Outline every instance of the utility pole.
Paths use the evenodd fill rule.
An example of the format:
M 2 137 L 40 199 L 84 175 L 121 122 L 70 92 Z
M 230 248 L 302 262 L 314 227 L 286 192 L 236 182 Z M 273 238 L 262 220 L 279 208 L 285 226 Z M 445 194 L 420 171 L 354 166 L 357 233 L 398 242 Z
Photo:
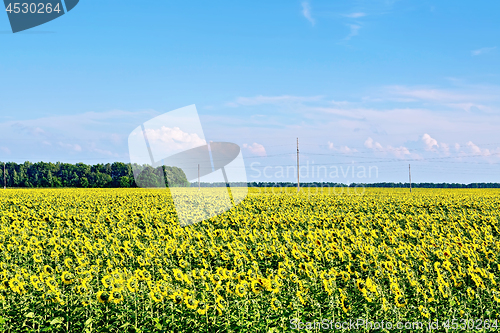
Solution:
M 6 179 L 5 168 L 6 164 L 4 161 L 4 168 L 3 172 L 4 176 L 4 189 L 6 189 Z
M 297 192 L 299 192 L 300 188 L 300 180 L 299 163 L 299 140 L 297 137 Z
M 410 190 L 410 194 L 412 192 L 411 185 L 411 168 L 409 163 L 409 178 Z
M 198 164 L 198 185 L 200 191 L 200 164 Z

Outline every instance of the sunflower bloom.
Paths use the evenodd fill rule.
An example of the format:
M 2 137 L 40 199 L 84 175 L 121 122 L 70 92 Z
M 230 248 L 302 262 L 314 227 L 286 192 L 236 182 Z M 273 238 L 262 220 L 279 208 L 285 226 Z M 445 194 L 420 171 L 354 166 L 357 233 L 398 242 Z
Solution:
M 236 286 L 236 288 L 235 293 L 240 297 L 245 297 L 247 293 L 247 291 L 246 287 L 242 284 L 241 283 Z
M 115 303 L 119 303 L 123 301 L 123 296 L 121 290 L 112 290 L 111 292 L 112 298 L 112 302 Z
M 395 300 L 395 304 L 399 307 L 401 308 L 405 306 L 406 305 L 406 301 L 404 297 L 401 295 L 396 295 Z
M 163 295 L 159 292 L 156 290 L 151 290 L 149 293 L 150 298 L 155 302 L 158 303 L 163 301 Z
M 270 301 L 271 307 L 274 311 L 278 311 L 281 307 L 281 305 L 280 301 L 276 298 L 272 298 L 271 303 Z
M 189 296 L 185 298 L 184 302 L 187 307 L 192 310 L 196 310 L 196 307 L 197 309 L 199 303 L 194 297 L 190 296 Z
M 208 310 L 208 306 L 206 302 L 204 301 L 202 301 L 198 303 L 197 313 L 201 315 L 202 315 L 206 314 Z
M 111 301 L 112 299 L 111 295 L 108 292 L 104 291 L 99 291 L 96 296 L 97 300 L 101 303 L 103 304 Z

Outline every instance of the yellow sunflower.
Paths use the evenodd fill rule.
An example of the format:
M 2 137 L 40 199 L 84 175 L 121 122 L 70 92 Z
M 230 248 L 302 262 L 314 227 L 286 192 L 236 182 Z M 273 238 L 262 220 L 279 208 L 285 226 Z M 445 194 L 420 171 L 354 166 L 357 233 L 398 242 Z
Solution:
M 180 304 L 183 300 L 182 293 L 180 291 L 176 291 L 175 293 L 169 296 L 176 304 Z
M 221 315 L 223 310 L 225 310 L 226 301 L 225 301 L 223 297 L 219 295 L 216 300 L 216 306 L 219 313 L 219 315 Z
M 404 297 L 401 295 L 396 295 L 395 299 L 395 303 L 399 308 L 400 306 L 400 308 L 405 306 L 406 305 L 406 301 Z
M 201 301 L 198 303 L 197 312 L 198 314 L 203 315 L 207 312 L 209 307 L 205 301 Z
M 105 303 L 112 301 L 112 297 L 108 292 L 104 291 L 98 291 L 96 297 L 99 302 L 104 304 Z
M 210 275 L 210 279 L 214 285 L 216 285 L 220 282 L 222 281 L 222 277 L 219 274 L 215 273 Z
M 342 295 L 341 300 L 341 305 L 344 312 L 347 313 L 351 308 L 351 307 L 347 298 L 348 297 L 346 297 Z
M 63 283 L 67 285 L 72 283 L 74 280 L 74 275 L 71 273 L 67 271 L 64 271 L 61 275 L 61 279 Z
M 245 297 L 247 293 L 247 291 L 246 287 L 242 284 L 241 283 L 236 286 L 236 288 L 235 293 L 240 297 Z
M 123 296 L 121 290 L 112 290 L 111 292 L 112 298 L 112 302 L 115 303 L 119 303 L 123 301 Z
M 185 305 L 190 309 L 192 310 L 196 310 L 197 307 L 199 302 L 192 296 L 189 296 L 184 299 L 184 301 Z
M 112 277 L 109 275 L 105 275 L 101 280 L 101 282 L 104 286 L 105 288 L 109 288 L 113 281 Z
M 131 292 L 136 292 L 136 291 L 138 287 L 138 282 L 137 278 L 133 277 L 127 280 L 127 289 Z
M 64 261 L 65 266 L 69 269 L 72 269 L 73 267 L 73 260 L 70 258 L 66 258 Z
M 55 271 L 54 270 L 51 266 L 45 265 L 43 268 L 43 272 L 50 275 L 51 274 Z
M 272 298 L 270 304 L 271 304 L 271 308 L 275 311 L 278 311 L 281 307 L 281 302 L 276 298 Z
M 262 291 L 262 287 L 258 280 L 252 280 L 251 283 L 251 287 L 252 291 L 256 294 L 258 294 Z
M 163 301 L 163 296 L 159 291 L 155 290 L 151 290 L 149 293 L 149 295 L 154 302 L 158 303 Z

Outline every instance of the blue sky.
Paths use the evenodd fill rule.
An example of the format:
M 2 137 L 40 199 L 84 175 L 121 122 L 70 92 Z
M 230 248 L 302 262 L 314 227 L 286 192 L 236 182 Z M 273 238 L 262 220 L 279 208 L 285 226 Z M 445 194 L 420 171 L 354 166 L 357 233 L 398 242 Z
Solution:
M 127 138 L 137 126 L 158 115 L 192 104 L 196 105 L 207 140 L 235 142 L 242 146 L 249 181 L 295 181 L 295 173 L 280 172 L 295 164 L 296 138 L 300 139 L 301 161 L 309 170 L 303 169 L 302 181 L 362 182 L 407 181 L 408 163 L 412 164 L 412 181 L 417 182 L 499 182 L 500 142 L 500 26 L 497 18 L 500 7 L 499 2 L 376 1 L 219 1 L 215 2 L 119 1 L 111 0 L 101 2 L 83 1 L 69 13 L 56 20 L 24 32 L 12 34 L 6 13 L 0 16 L 0 160 L 102 163 L 117 161 L 129 162 Z M 312 175 L 313 166 L 324 165 L 326 169 Z

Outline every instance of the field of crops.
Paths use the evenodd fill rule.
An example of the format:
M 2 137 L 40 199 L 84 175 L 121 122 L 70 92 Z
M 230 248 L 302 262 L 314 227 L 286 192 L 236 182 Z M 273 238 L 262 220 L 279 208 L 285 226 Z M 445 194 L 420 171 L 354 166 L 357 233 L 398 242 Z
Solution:
M 167 190 L 127 189 L 74 189 L 4 190 L 0 192 L 0 332 L 218 332 L 241 331 L 248 332 L 290 331 L 291 321 L 312 322 L 325 318 L 334 322 L 352 318 L 362 318 L 372 321 L 423 321 L 452 318 L 498 319 L 500 315 L 500 257 L 500 190 L 435 190 L 377 189 L 339 194 L 309 192 L 305 187 L 299 196 L 293 188 L 287 194 L 265 189 L 252 189 L 246 199 L 235 208 L 214 218 L 183 228 L 178 225 L 172 201 Z

